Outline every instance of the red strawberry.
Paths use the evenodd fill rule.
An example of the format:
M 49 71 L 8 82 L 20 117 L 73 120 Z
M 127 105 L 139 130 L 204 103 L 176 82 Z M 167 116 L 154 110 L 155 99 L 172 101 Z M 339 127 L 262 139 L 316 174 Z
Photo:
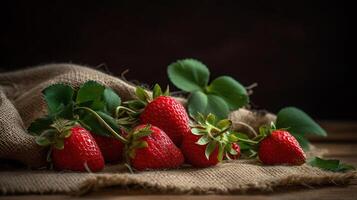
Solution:
M 269 136 L 262 140 L 259 146 L 259 150 L 258 154 L 260 159 L 264 164 L 271 165 L 281 164 L 294 165 L 301 165 L 306 162 L 306 157 L 303 151 L 298 142 L 288 131 L 282 130 L 273 130 Z
M 240 150 L 240 146 L 236 143 L 232 143 L 232 149 L 238 154 L 233 155 L 228 153 L 227 156 L 229 156 L 230 159 L 235 160 L 239 158 L 241 154 Z
M 119 140 L 112 137 L 102 136 L 96 134 L 92 134 L 92 135 L 99 147 L 106 162 L 111 163 L 115 163 L 121 161 L 123 157 L 123 154 L 124 144 L 120 141 Z
M 146 124 L 151 124 L 158 127 L 164 131 L 171 139 L 175 144 L 180 145 L 182 140 L 183 134 L 188 132 L 190 130 L 189 123 L 189 118 L 187 113 L 184 107 L 178 102 L 174 98 L 167 96 L 159 96 L 147 105 L 144 110 L 140 116 L 141 123 Z
M 36 129 L 39 130 L 35 135 L 36 143 L 42 146 L 50 146 L 51 150 L 49 152 L 55 169 L 60 170 L 87 171 L 97 172 L 104 168 L 104 159 L 100 150 L 97 144 L 89 131 L 82 127 L 77 124 L 76 122 L 63 119 L 58 119 L 55 121 L 46 128 Z M 33 124 L 31 128 L 37 127 L 35 128 L 41 127 L 37 124 Z
M 185 135 L 181 146 L 182 153 L 184 154 L 186 162 L 190 164 L 195 167 L 207 167 L 212 166 L 218 164 L 219 160 L 218 159 L 218 148 L 216 147 L 213 152 L 209 155 L 209 159 L 207 159 L 206 155 L 205 157 L 206 145 L 200 145 L 196 143 L 200 138 L 200 136 L 194 135 L 190 133 Z
M 155 169 L 163 169 L 176 168 L 183 164 L 184 160 L 183 156 L 181 152 L 166 134 L 166 133 L 157 127 L 148 125 L 140 125 L 135 127 L 133 132 L 127 136 L 129 142 L 126 146 L 126 151 L 130 163 L 134 168 L 138 170 Z
M 151 124 L 158 127 L 164 131 L 177 146 L 180 146 L 184 134 L 190 131 L 189 122 L 189 118 L 187 113 L 184 107 L 177 101 L 172 97 L 166 96 L 169 94 L 168 89 L 163 93 L 162 92 L 160 86 L 156 84 L 153 90 L 153 97 L 150 97 L 148 93 L 141 87 L 137 87 L 136 94 L 139 100 L 134 100 L 123 103 L 128 105 L 128 108 L 122 110 L 125 111 L 130 111 L 126 113 L 130 116 L 119 116 L 122 120 L 124 125 L 139 121 L 140 124 Z M 139 115 L 139 120 L 137 119 Z
M 181 149 L 185 157 L 185 160 L 190 164 L 195 167 L 206 167 L 215 165 L 221 161 L 227 149 L 231 150 L 231 144 L 226 139 L 228 134 L 230 134 L 229 130 L 231 126 L 231 121 L 226 119 L 218 121 L 216 121 L 215 115 L 211 114 L 205 117 L 202 115 L 200 113 L 196 120 L 198 124 L 192 126 L 193 128 L 189 132 L 185 134 L 181 147 Z
M 97 144 L 89 131 L 78 125 L 75 122 L 61 119 L 58 119 L 46 130 L 42 132 L 42 134 L 36 137 L 36 142 L 39 144 L 44 146 L 51 145 L 51 156 L 55 169 L 62 170 L 85 171 L 89 170 L 95 172 L 102 170 L 104 167 L 104 160 L 100 150 Z

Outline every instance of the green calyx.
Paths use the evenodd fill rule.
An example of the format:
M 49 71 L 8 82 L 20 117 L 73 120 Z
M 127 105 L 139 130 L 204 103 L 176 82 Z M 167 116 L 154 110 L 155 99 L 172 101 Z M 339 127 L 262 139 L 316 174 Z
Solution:
M 205 116 L 199 113 L 195 119 L 196 124 L 191 125 L 191 130 L 192 134 L 200 136 L 200 137 L 195 144 L 202 145 L 206 145 L 205 155 L 208 160 L 210 156 L 215 149 L 218 148 L 218 155 L 217 157 L 219 161 L 223 161 L 223 155 L 227 153 L 234 155 L 238 154 L 232 147 L 231 143 L 236 141 L 236 137 L 233 142 L 231 135 L 231 127 L 232 123 L 229 119 L 218 120 L 214 114 L 209 114 Z
M 235 131 L 231 129 L 232 125 L 231 121 L 227 119 L 218 120 L 216 116 L 210 113 L 206 116 L 199 113 L 195 119 L 196 124 L 191 126 L 191 130 L 192 134 L 196 135 L 201 136 L 195 144 L 202 145 L 206 145 L 205 155 L 208 160 L 210 156 L 215 149 L 218 148 L 218 160 L 220 161 L 223 159 L 223 155 L 226 155 L 226 159 L 230 159 L 229 155 L 237 155 L 237 153 L 232 147 L 232 143 L 237 143 L 240 147 L 245 157 L 251 158 L 256 156 L 259 142 L 266 136 L 267 132 L 263 132 L 255 137 L 250 139 L 247 134 Z
M 166 90 L 163 92 L 161 88 L 158 84 L 155 84 L 153 89 L 152 96 L 149 95 L 147 91 L 145 91 L 145 89 L 141 87 L 137 87 L 136 90 L 136 95 L 138 98 L 140 100 L 145 103 L 149 103 L 150 102 L 154 99 L 160 96 L 168 96 L 169 94 L 169 87 L 167 86 Z
M 169 87 L 167 86 L 166 90 L 163 92 L 161 88 L 158 84 L 155 84 L 153 90 L 152 95 L 151 95 L 143 88 L 139 86 L 137 87 L 135 93 L 137 98 L 136 100 L 132 100 L 122 103 L 126 105 L 127 105 L 129 109 L 131 109 L 135 111 L 145 108 L 145 106 L 153 100 L 160 96 L 169 96 Z
M 270 125 L 264 125 L 260 127 L 259 128 L 259 134 L 257 135 L 253 138 L 254 140 L 259 142 L 265 138 L 271 135 L 272 132 L 278 130 L 286 130 L 284 129 L 277 129 L 274 123 L 272 121 Z
M 51 146 L 57 149 L 63 149 L 64 147 L 64 140 L 69 137 L 70 137 L 71 133 L 71 128 L 78 124 L 74 121 L 72 121 L 64 119 L 56 119 L 49 127 L 49 128 L 44 130 L 35 136 L 35 140 L 38 145 L 43 146 Z
M 152 133 L 151 129 L 151 125 L 149 125 L 149 124 L 144 127 L 139 129 L 134 129 L 129 133 L 127 137 L 126 137 L 128 141 L 125 146 L 125 149 L 126 155 L 125 155 L 127 163 L 130 163 L 130 157 L 131 159 L 135 158 L 136 153 L 136 149 L 140 148 L 144 148 L 148 147 L 148 143 L 145 141 L 140 139 L 151 134 Z
M 117 122 L 120 126 L 124 127 L 127 129 L 129 129 L 139 123 L 139 117 L 148 103 L 149 103 L 155 99 L 160 96 L 169 96 L 169 88 L 168 86 L 164 92 L 163 92 L 161 88 L 158 84 L 155 84 L 154 88 L 151 96 L 145 89 L 141 87 L 137 87 L 135 92 L 137 99 L 124 102 L 123 101 L 123 106 L 118 106 L 115 111 L 115 118 Z

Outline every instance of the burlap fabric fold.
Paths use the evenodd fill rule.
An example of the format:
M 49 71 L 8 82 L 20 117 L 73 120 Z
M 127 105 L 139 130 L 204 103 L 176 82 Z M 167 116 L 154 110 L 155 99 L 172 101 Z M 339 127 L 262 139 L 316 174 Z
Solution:
M 268 191 L 279 186 L 329 184 L 341 184 L 346 183 L 356 175 L 352 173 L 338 173 L 326 172 L 306 165 L 290 167 L 286 166 L 262 166 L 253 161 L 240 160 L 238 161 L 226 162 L 214 167 L 202 169 L 196 169 L 186 166 L 176 170 L 158 171 L 149 171 L 130 174 L 120 165 L 107 166 L 104 171 L 97 173 L 85 173 L 61 172 L 46 170 L 17 169 L 9 170 L 0 169 L 0 190 L 2 194 L 33 193 L 61 193 L 82 194 L 91 190 L 111 186 L 120 186 L 126 188 L 142 188 L 168 193 L 238 193 L 253 190 Z M 40 91 L 52 84 L 60 82 L 69 84 L 75 87 L 88 80 L 95 80 L 112 88 L 125 100 L 133 98 L 134 87 L 122 80 L 90 68 L 71 64 L 52 64 L 14 72 L 0 74 L 0 158 L 18 161 L 34 168 L 41 166 L 45 163 L 46 152 L 35 144 L 34 138 L 26 133 L 26 129 L 33 120 L 46 114 L 46 106 Z M 256 127 L 274 120 L 274 115 L 254 114 L 249 111 L 242 109 L 231 113 L 230 117 L 237 129 L 244 128 L 234 122 L 243 121 Z

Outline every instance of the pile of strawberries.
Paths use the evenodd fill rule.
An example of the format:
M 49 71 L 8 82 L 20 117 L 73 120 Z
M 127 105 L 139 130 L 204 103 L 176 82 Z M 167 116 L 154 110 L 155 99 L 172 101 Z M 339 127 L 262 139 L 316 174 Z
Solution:
M 241 149 L 239 144 L 249 147 L 249 151 L 253 152 L 250 157 L 258 157 L 263 164 L 272 165 L 278 164 L 299 165 L 305 163 L 306 158 L 304 152 L 294 137 L 285 130 L 275 130 L 274 126 L 270 127 L 263 127 L 261 133 L 253 138 L 248 137 L 231 129 L 231 121 L 227 119 L 217 119 L 212 113 L 206 116 L 199 114 L 193 118 L 189 117 L 184 107 L 175 98 L 168 96 L 168 89 L 164 93 L 159 86 L 155 84 L 152 97 L 143 88 L 138 87 L 136 91 L 137 99 L 124 102 L 119 105 L 114 102 L 115 98 L 104 101 L 91 100 L 77 105 L 72 99 L 78 99 L 79 92 L 75 91 L 71 93 L 70 89 L 62 84 L 56 92 L 44 92 L 49 109 L 52 114 L 36 120 L 29 128 L 29 133 L 36 137 L 36 142 L 40 145 L 49 147 L 48 159 L 55 169 L 60 170 L 86 171 L 97 172 L 104 168 L 105 163 L 117 163 L 124 162 L 132 169 L 138 170 L 179 168 L 185 163 L 197 167 L 207 167 L 216 165 L 223 160 L 238 159 L 241 155 Z M 98 107 L 107 109 L 107 114 L 97 110 Z M 70 94 L 68 98 L 64 98 L 64 93 Z M 115 108 L 108 109 L 111 105 L 116 105 Z M 107 134 L 101 133 L 103 128 Z M 85 95 L 79 99 L 86 99 Z M 88 96 L 93 94 L 88 92 Z

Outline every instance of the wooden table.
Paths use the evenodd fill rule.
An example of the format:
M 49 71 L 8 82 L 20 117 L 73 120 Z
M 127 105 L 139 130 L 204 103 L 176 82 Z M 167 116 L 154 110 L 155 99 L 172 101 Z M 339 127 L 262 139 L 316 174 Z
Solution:
M 131 199 L 134 200 L 153 200 L 168 199 L 189 200 L 194 199 L 207 200 L 212 199 L 217 200 L 234 199 L 238 199 L 242 200 L 247 199 L 259 199 L 263 200 L 272 199 L 349 199 L 357 199 L 357 180 L 353 180 L 349 186 L 337 186 L 317 187 L 312 189 L 300 188 L 284 188 L 271 193 L 258 193 L 246 195 L 225 195 L 221 196 L 215 195 L 172 195 L 149 193 L 146 191 L 133 191 L 119 190 L 114 187 L 91 193 L 83 197 L 75 197 L 63 195 L 44 195 L 40 196 L 36 195 L 27 195 L 1 196 L 0 200 L 5 199 L 13 200 L 36 199 L 46 200 L 59 199 L 100 199 L 123 200 Z M 318 147 L 328 149 L 329 151 L 326 157 L 330 158 L 339 159 L 352 165 L 357 166 L 357 122 L 346 122 L 324 121 L 319 123 L 329 132 L 329 138 L 311 138 L 311 141 Z

